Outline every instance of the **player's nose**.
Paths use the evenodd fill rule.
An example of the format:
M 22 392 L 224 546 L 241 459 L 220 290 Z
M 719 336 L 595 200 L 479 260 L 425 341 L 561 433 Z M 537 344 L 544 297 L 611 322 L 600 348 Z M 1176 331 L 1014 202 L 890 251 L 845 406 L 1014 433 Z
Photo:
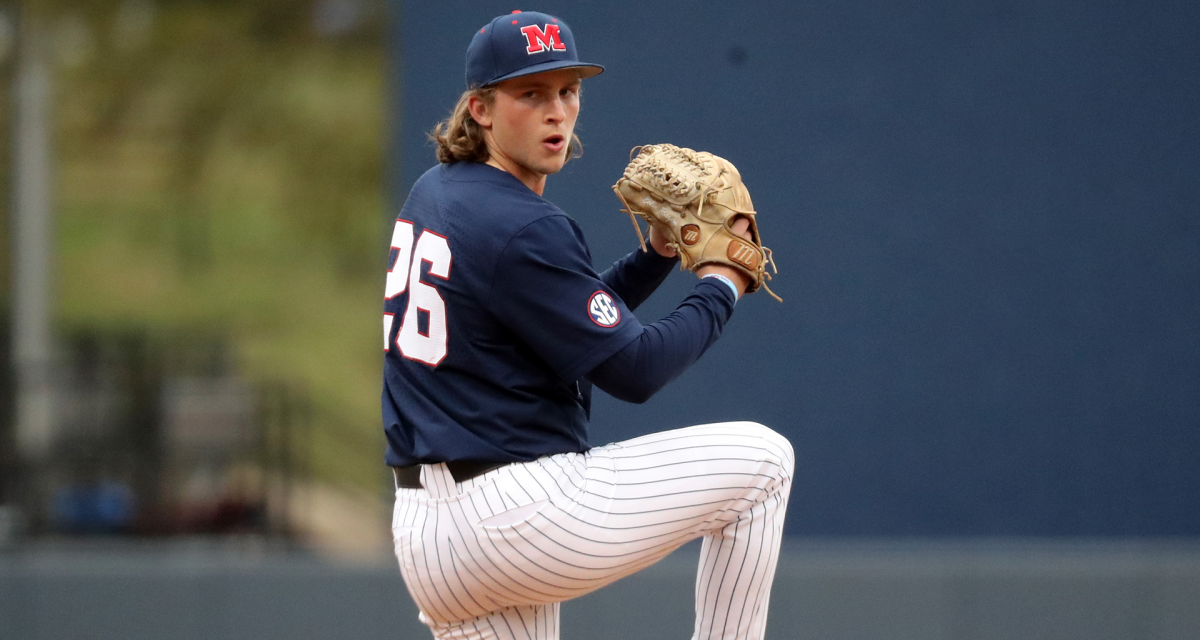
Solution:
M 556 96 L 549 101 L 545 117 L 547 122 L 556 123 L 564 121 L 566 116 L 566 107 L 563 98 L 559 96 Z

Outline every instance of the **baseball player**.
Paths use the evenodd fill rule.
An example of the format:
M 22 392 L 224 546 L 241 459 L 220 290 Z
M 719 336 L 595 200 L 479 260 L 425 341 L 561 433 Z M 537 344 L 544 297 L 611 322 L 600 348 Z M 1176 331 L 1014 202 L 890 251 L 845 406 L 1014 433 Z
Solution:
M 649 251 L 635 250 L 602 273 L 595 272 L 581 230 L 567 214 L 542 197 L 545 182 L 580 150 L 574 127 L 579 112 L 581 81 L 603 72 L 601 66 L 580 61 L 568 24 L 542 12 L 515 12 L 497 17 L 476 31 L 466 53 L 466 89 L 450 117 L 434 129 L 438 163 L 416 181 L 394 225 L 385 291 L 383 420 L 387 443 L 386 461 L 395 474 L 394 544 L 400 570 L 422 620 L 437 639 L 556 639 L 559 634 L 559 602 L 588 593 L 652 564 L 691 539 L 704 538 L 697 580 L 695 638 L 763 638 L 792 474 L 794 453 L 786 439 L 760 424 L 740 422 L 694 426 L 593 447 L 587 430 L 593 386 L 627 402 L 643 402 L 696 361 L 718 337 L 750 283 L 743 272 L 715 263 L 698 269 L 698 284 L 669 317 L 643 325 L 632 313 L 680 263 L 660 229 L 651 229 Z M 733 230 L 749 240 L 745 219 Z

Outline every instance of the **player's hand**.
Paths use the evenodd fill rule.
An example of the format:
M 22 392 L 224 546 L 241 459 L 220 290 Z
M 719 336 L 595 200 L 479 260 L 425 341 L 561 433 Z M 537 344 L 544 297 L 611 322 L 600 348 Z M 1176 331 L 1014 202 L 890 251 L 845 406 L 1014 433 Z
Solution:
M 701 267 L 695 272 L 699 278 L 709 274 L 716 274 L 724 276 L 734 283 L 738 289 L 739 295 L 744 295 L 750 283 L 748 276 L 736 269 L 718 264 L 709 264 Z M 749 230 L 749 220 L 743 216 L 737 216 L 734 220 L 731 229 L 734 234 L 752 242 L 752 236 Z
M 653 248 L 660 256 L 668 258 L 673 258 L 677 256 L 677 252 L 667 246 L 668 238 L 661 234 L 656 227 L 652 226 L 650 228 L 649 240 L 650 244 Z

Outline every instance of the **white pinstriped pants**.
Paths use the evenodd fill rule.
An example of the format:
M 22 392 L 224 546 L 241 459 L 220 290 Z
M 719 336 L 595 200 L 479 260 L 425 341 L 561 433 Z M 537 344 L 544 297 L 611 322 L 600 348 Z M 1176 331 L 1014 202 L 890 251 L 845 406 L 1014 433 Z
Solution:
M 653 564 L 689 540 L 704 536 L 695 591 L 697 615 L 693 639 L 763 639 L 794 464 L 793 450 L 786 439 L 759 423 L 733 422 L 671 430 L 575 453 L 547 456 L 532 462 L 508 465 L 457 485 L 444 465 L 426 465 L 422 472 L 423 489 L 398 489 L 393 521 L 395 549 L 405 583 L 420 611 L 420 618 L 439 640 L 556 640 L 559 636 L 559 602 L 588 593 Z

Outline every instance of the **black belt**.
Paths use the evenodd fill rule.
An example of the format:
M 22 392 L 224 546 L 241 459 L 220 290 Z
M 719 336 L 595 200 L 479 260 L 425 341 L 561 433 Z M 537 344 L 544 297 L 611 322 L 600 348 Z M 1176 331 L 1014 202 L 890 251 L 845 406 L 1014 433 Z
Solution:
M 509 463 L 499 462 L 463 460 L 465 461 L 453 461 L 445 463 L 456 483 L 460 483 L 506 465 Z M 401 467 L 392 467 L 397 488 L 422 488 L 420 482 L 421 464 Z

